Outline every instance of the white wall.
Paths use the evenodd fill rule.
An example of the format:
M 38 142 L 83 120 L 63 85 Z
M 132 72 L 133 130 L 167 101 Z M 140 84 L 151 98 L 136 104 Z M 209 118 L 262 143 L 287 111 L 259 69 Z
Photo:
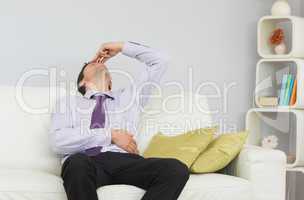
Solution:
M 194 89 L 203 82 L 211 81 L 217 84 L 222 95 L 225 87 L 230 84 L 236 84 L 228 91 L 228 104 L 226 113 L 223 105 L 224 98 L 218 98 L 212 101 L 213 109 L 218 109 L 217 119 L 224 120 L 225 124 L 236 125 L 239 129 L 244 127 L 244 119 L 246 111 L 252 106 L 253 86 L 255 78 L 255 65 L 258 59 L 256 51 L 256 23 L 261 16 L 269 14 L 269 10 L 272 4 L 272 0 L 208 0 L 169 0 L 165 1 L 157 0 L 136 0 L 132 1 L 120 0 L 103 1 L 99 0 L 82 1 L 78 0 L 67 0 L 63 1 L 55 0 L 44 1 L 32 0 L 23 1 L 15 0 L 2 0 L 0 8 L 0 18 L 1 30 L 0 45 L 1 73 L 0 84 L 14 85 L 23 73 L 33 68 L 55 66 L 65 71 L 67 75 L 63 77 L 59 77 L 59 81 L 68 80 L 74 81 L 81 67 L 82 63 L 86 61 L 94 54 L 97 47 L 103 42 L 114 40 L 134 40 L 162 49 L 171 56 L 171 65 L 164 78 L 165 82 L 175 80 L 183 83 L 188 87 L 188 74 L 189 67 L 193 67 Z M 108 63 L 109 67 L 124 69 L 136 73 L 138 68 L 132 67 L 134 63 L 120 56 L 115 61 Z M 47 77 L 36 77 L 28 80 L 27 85 L 40 85 L 47 84 Z M 114 77 L 114 83 L 116 87 L 123 85 L 124 81 Z M 215 91 L 210 89 L 201 92 L 211 94 Z

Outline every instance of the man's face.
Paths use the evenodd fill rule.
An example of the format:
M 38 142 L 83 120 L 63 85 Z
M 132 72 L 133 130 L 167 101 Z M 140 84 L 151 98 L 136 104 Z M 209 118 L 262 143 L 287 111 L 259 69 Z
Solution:
M 84 74 L 84 78 L 83 80 L 87 86 L 91 84 L 92 84 L 100 90 L 106 90 L 111 89 L 111 76 L 106 66 L 102 63 L 89 63 L 85 68 L 83 74 Z

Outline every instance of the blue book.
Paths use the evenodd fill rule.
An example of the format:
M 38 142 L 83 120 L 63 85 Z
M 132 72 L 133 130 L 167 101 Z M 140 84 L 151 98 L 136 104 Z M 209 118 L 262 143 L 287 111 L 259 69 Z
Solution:
M 291 74 L 290 77 L 291 75 L 291 79 L 288 91 L 287 101 L 285 102 L 286 104 L 284 105 L 289 105 L 292 92 L 294 83 L 294 78 Z
M 288 101 L 287 103 L 290 86 L 291 80 L 291 74 L 288 74 L 287 79 L 287 81 L 285 91 L 283 103 L 283 105 L 288 105 Z
M 286 87 L 288 75 L 286 74 L 284 74 L 282 80 L 281 84 L 281 88 L 279 100 L 279 105 L 283 105 L 284 101 L 284 98 Z

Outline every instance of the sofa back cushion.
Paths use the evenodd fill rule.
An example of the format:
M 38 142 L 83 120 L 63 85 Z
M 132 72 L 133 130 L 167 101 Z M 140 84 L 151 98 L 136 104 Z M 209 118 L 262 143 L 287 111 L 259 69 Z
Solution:
M 0 150 L 0 168 L 7 168 L 12 169 L 16 168 L 21 169 L 29 169 L 45 171 L 56 174 L 59 174 L 60 166 L 60 161 L 52 152 L 50 148 L 48 135 L 50 122 L 50 112 L 52 109 L 52 103 L 56 98 L 51 87 L 24 87 L 21 89 L 16 89 L 16 87 L 8 86 L 1 86 L 0 89 L 1 93 L 0 104 L 1 115 L 0 116 L 1 131 Z

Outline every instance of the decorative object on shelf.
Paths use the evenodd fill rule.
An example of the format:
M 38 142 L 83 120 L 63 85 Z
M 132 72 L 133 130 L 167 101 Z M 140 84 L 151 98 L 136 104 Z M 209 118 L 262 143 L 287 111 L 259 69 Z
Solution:
M 262 106 L 273 106 L 271 107 L 276 106 L 278 105 L 278 97 L 272 97 L 262 96 L 260 97 L 259 98 L 259 104 Z
M 284 30 L 281 28 L 277 28 L 279 29 L 275 29 L 272 34 L 270 38 L 270 43 L 273 45 L 277 45 L 281 44 L 284 40 L 285 39 Z
M 274 51 L 277 55 L 281 55 L 286 54 L 287 50 L 287 48 L 285 42 L 280 43 L 282 44 L 277 45 L 274 47 Z
M 291 14 L 291 8 L 287 0 L 277 0 L 273 5 L 271 9 L 271 12 L 273 16 L 290 16 Z
M 287 156 L 287 163 L 294 163 L 296 159 L 296 156 L 291 154 L 290 154 L 288 155 Z
M 271 136 L 268 136 L 264 138 L 263 137 L 262 143 L 262 147 L 264 148 L 271 149 L 275 149 L 278 145 L 278 137 L 274 135 L 269 135 Z
M 275 29 L 271 35 L 270 40 L 270 44 L 274 46 L 274 52 L 279 55 L 286 54 L 287 50 L 287 48 L 284 40 L 285 38 L 284 30 L 281 28 L 277 28 L 279 29 Z

